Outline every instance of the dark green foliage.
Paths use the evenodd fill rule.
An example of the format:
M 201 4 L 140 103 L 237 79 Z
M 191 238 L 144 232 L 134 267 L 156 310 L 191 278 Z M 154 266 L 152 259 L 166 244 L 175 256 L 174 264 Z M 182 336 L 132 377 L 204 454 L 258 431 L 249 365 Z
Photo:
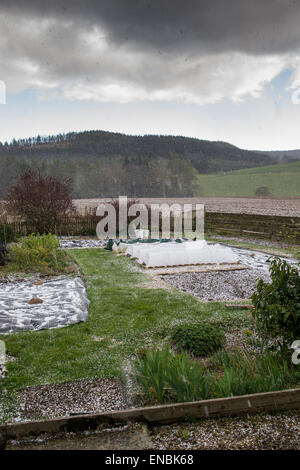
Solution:
M 271 195 L 270 191 L 269 191 L 268 187 L 264 186 L 260 187 L 258 187 L 255 192 L 255 195 L 258 196 L 267 196 Z
M 0 241 L 0 266 L 2 266 L 6 264 L 7 260 L 7 252 L 6 243 L 2 241 Z
M 177 348 L 183 349 L 199 357 L 211 354 L 221 348 L 225 342 L 225 336 L 222 330 L 215 325 L 202 323 L 198 325 L 193 324 L 181 325 L 174 329 L 171 337 L 173 342 Z
M 0 224 L 0 242 L 9 243 L 13 241 L 14 241 L 14 235 L 12 227 L 8 224 Z
M 257 323 L 258 328 L 263 332 L 271 335 L 276 338 L 279 337 L 283 338 L 283 344 L 287 344 L 300 337 L 300 275 L 297 267 L 289 265 L 285 260 L 273 259 L 270 266 L 271 283 L 267 283 L 260 279 L 257 286 L 257 291 L 252 296 L 252 301 L 254 306 L 253 315 Z

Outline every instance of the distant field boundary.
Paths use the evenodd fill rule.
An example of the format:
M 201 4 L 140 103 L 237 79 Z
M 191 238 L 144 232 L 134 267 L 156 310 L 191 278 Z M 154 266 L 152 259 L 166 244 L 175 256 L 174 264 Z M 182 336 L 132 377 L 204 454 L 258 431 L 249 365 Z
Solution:
M 224 196 L 204 197 L 195 197 L 151 198 L 135 197 L 139 202 L 147 205 L 164 203 L 169 205 L 176 204 L 184 205 L 185 204 L 204 204 L 206 212 L 246 214 L 253 214 L 268 215 L 290 217 L 300 217 L 300 197 L 282 197 L 236 196 Z M 104 202 L 110 202 L 113 198 L 99 198 L 97 199 L 74 199 L 73 202 L 78 211 L 83 215 L 89 211 L 95 209 L 100 204 Z
M 205 212 L 205 232 L 208 234 L 217 234 L 221 235 L 251 237 L 262 239 L 266 239 L 274 241 L 283 241 L 295 244 L 300 243 L 300 217 L 291 217 L 251 214 L 222 213 L 216 212 Z
M 264 239 L 272 241 L 282 241 L 294 244 L 300 244 L 300 217 L 290 217 L 266 215 L 211 212 L 205 212 L 205 234 L 210 235 L 243 236 L 249 238 Z M 88 214 L 67 218 L 63 220 L 57 225 L 55 233 L 59 236 L 96 236 L 96 226 L 99 218 L 92 214 Z M 23 221 L 17 221 L 9 223 L 14 235 L 26 235 L 35 232 L 34 226 Z

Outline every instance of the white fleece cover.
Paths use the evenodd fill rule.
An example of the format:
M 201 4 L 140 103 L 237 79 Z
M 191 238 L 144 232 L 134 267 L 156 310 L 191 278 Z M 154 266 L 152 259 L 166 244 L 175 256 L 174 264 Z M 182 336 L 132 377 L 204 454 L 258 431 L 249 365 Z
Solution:
M 30 330 L 36 330 L 56 328 L 67 326 L 75 323 L 87 321 L 89 302 L 84 284 L 80 277 L 59 277 L 54 279 L 44 280 L 42 285 L 35 285 L 36 279 L 28 281 L 0 283 L 0 334 L 6 334 Z M 32 304 L 27 303 L 33 298 L 40 298 L 44 303 Z
M 172 242 L 170 243 L 145 243 L 129 245 L 125 253 L 137 260 L 140 264 L 144 264 L 147 267 L 161 267 L 187 265 L 205 264 L 238 263 L 238 256 L 233 252 L 231 248 L 217 244 L 211 245 L 204 241 L 189 241 L 181 243 Z

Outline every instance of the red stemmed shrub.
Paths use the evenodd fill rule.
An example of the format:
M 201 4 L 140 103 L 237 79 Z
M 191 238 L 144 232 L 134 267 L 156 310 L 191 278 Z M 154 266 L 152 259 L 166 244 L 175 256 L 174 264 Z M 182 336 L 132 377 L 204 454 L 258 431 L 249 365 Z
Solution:
M 6 208 L 8 213 L 14 217 L 18 217 L 25 221 L 32 226 L 32 231 L 43 233 L 55 233 L 57 224 L 69 215 L 74 209 L 71 196 L 71 182 L 67 179 L 57 179 L 53 176 L 43 175 L 38 171 L 28 170 L 19 176 L 17 183 L 9 190 L 6 200 Z

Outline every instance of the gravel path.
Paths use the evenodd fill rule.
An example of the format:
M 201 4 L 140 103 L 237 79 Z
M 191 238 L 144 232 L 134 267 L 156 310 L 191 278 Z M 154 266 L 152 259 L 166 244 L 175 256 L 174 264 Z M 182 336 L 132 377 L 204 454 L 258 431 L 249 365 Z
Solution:
M 190 423 L 157 427 L 152 428 L 152 441 L 156 449 L 165 450 L 251 450 L 300 449 L 300 410 L 284 412 L 276 414 L 271 414 L 267 413 L 242 417 L 238 417 L 209 419 L 202 420 L 197 423 Z
M 50 417 L 65 416 L 75 414 L 102 412 L 110 410 L 118 410 L 126 408 L 125 392 L 119 379 L 107 379 L 83 381 L 38 386 L 34 387 L 27 387 L 19 391 L 20 411 L 20 419 L 25 420 L 36 419 L 42 417 Z
M 233 247 L 231 247 L 232 251 L 237 255 L 242 265 L 250 269 L 239 271 L 214 272 L 198 273 L 187 273 L 164 275 L 160 276 L 163 280 L 180 289 L 193 295 L 203 301 L 225 301 L 243 299 L 249 299 L 256 288 L 258 279 L 262 279 L 266 282 L 270 282 L 269 267 L 270 269 L 270 259 L 276 258 L 268 254 L 252 250 Z M 291 264 L 296 265 L 299 261 L 280 257 L 281 259 L 285 259 Z
M 182 290 L 191 294 L 203 301 L 225 301 L 241 299 L 249 299 L 255 290 L 257 283 L 257 279 L 261 278 L 268 282 L 270 278 L 268 274 L 257 269 L 255 270 L 232 271 L 222 272 L 192 273 L 186 273 L 178 275 L 168 275 L 162 276 L 163 280 Z

